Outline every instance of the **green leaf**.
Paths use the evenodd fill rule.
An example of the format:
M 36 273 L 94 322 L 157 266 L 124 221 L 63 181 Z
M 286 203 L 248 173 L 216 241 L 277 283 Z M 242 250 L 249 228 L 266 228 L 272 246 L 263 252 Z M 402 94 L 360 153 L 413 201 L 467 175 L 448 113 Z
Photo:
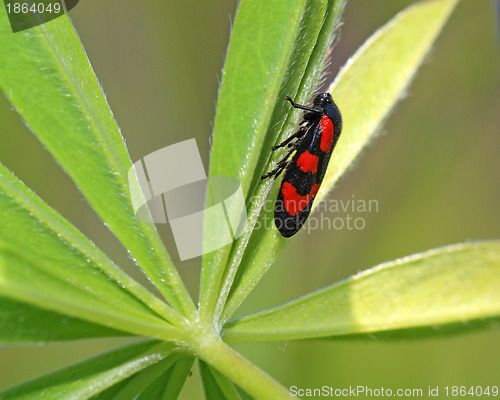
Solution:
M 126 400 L 142 400 L 163 399 L 168 400 L 177 398 L 189 371 L 193 363 L 193 357 L 183 357 L 179 359 L 175 357 L 171 356 L 149 367 L 121 382 L 92 398 L 94 400 L 111 400 L 115 399 Z
M 216 114 L 210 164 L 210 176 L 230 176 L 238 179 L 244 194 L 248 197 L 258 160 L 258 156 L 263 148 L 282 84 L 293 55 L 294 43 L 300 31 L 301 21 L 308 0 L 282 0 L 270 2 L 262 0 L 253 1 L 243 0 L 239 5 L 224 66 Z M 215 306 L 225 265 L 231 247 L 230 245 L 204 256 L 200 290 L 200 307 L 201 313 L 209 318 Z M 210 241 L 210 232 L 215 228 L 211 226 L 205 229 L 205 242 Z
M 238 11 L 225 65 L 214 129 L 214 142 L 211 155 L 210 176 L 232 176 L 240 181 L 247 198 L 248 219 L 245 233 L 231 246 L 227 246 L 204 259 L 201 286 L 201 310 L 210 314 L 216 306 L 216 319 L 220 315 L 233 280 L 238 268 L 244 249 L 247 245 L 266 197 L 272 186 L 272 181 L 262 182 L 259 178 L 269 166 L 271 159 L 270 147 L 284 134 L 288 135 L 296 126 L 298 115 L 290 112 L 290 108 L 284 100 L 286 95 L 292 96 L 299 101 L 308 98 L 317 87 L 330 45 L 344 5 L 344 0 L 275 1 L 271 2 L 259 1 L 242 1 Z M 221 290 L 215 290 L 223 278 L 224 282 Z M 274 154 L 273 159 L 279 158 L 279 154 Z
M 132 256 L 169 302 L 188 313 L 194 312 L 194 306 L 175 269 L 153 224 L 139 221 L 135 215 L 129 193 L 128 173 L 131 165 L 122 137 L 76 33 L 67 16 L 61 16 L 50 22 L 13 34 L 10 27 L 5 8 L 0 6 L 0 40 L 2 48 L 0 55 L 0 87 L 23 118 L 28 126 L 71 177 L 99 215 L 129 251 Z M 132 187 L 137 185 L 135 174 L 131 173 Z
M 303 297 L 277 308 L 229 322 L 223 328 L 224 341 L 261 341 L 318 338 L 397 331 L 414 328 L 435 327 L 441 325 L 455 324 L 467 329 L 468 325 L 488 319 L 500 317 L 500 240 L 490 242 L 466 243 L 432 250 L 386 263 L 358 274 L 347 280 Z
M 36 259 L 32 255 L 19 253 L 0 242 L 0 295 L 55 312 L 128 332 L 135 335 L 153 336 L 167 340 L 179 340 L 184 336 L 179 329 L 172 326 L 164 320 L 153 315 L 149 312 L 134 310 L 102 295 L 94 292 L 89 288 L 54 274 L 50 267 L 50 261 Z
M 107 400 L 118 399 L 123 400 L 156 399 L 160 399 L 167 382 L 166 376 L 175 361 L 173 357 L 169 357 L 137 373 L 126 380 L 121 382 L 92 398 L 92 400 Z
M 169 318 L 174 312 L 166 305 L 125 274 L 70 224 L 44 203 L 0 164 L 0 209 L 3 216 L 0 228 L 0 295 L 25 303 L 71 317 L 76 317 L 112 328 L 126 331 L 136 334 L 149 335 L 143 324 L 155 326 L 155 330 L 161 329 L 164 334 L 173 328 L 160 317 Z M 53 332 L 53 340 L 62 333 Z M 49 333 L 44 333 L 44 337 L 50 339 Z M 14 335 L 9 341 L 16 339 Z
M 167 378 L 167 383 L 162 396 L 161 399 L 164 400 L 176 399 L 179 395 L 184 384 L 190 372 L 194 361 L 194 357 L 183 357 L 175 363 L 173 367 L 169 370 Z
M 48 311 L 9 299 L 0 297 L 0 343 L 7 344 L 21 344 L 49 342 L 90 338 L 127 335 L 126 333 L 100 325 Z
M 302 18 L 307 4 L 307 0 L 280 0 L 269 3 L 263 0 L 251 1 L 243 0 L 239 6 L 232 33 L 222 78 L 214 128 L 214 137 L 211 155 L 210 171 L 211 175 L 233 176 L 239 179 L 245 192 L 249 191 L 258 157 L 249 153 L 249 150 L 261 150 L 276 105 L 276 101 L 293 55 L 294 45 L 300 32 Z
M 24 185 L 4 167 L 0 163 L 0 211 L 2 215 L 2 223 L 0 227 L 0 243 L 11 249 L 22 249 L 24 253 L 44 266 L 45 272 L 78 284 L 105 298 L 129 309 L 161 316 L 167 319 L 175 319 L 172 310 L 165 304 L 127 275 L 99 250 L 75 228 L 47 205 Z M 31 298 L 31 303 L 44 309 L 44 303 Z M 32 280 L 27 280 L 24 285 L 28 291 Z
M 411 6 L 399 13 L 388 23 L 371 36 L 349 61 L 329 88 L 343 115 L 343 130 L 315 203 L 316 207 L 350 166 L 361 151 L 379 130 L 382 123 L 397 102 L 406 92 L 409 85 L 459 0 L 426 0 Z
M 199 364 L 206 400 L 242 400 L 236 388 L 232 382 L 218 372 L 202 361 L 200 359 Z
M 37 399 L 50 400 L 70 399 L 75 400 L 91 398 L 134 375 L 160 362 L 164 362 L 163 367 L 184 355 L 176 350 L 174 346 L 166 343 L 159 343 L 155 341 L 144 341 L 139 343 L 133 344 L 90 359 L 83 362 L 18 386 L 0 393 L 0 400 L 33 400 Z
M 54 318 L 59 319 L 64 315 L 84 320 L 137 335 L 158 335 L 166 339 L 176 337 L 178 331 L 159 316 L 172 316 L 172 310 L 127 276 L 65 220 L 47 206 L 0 164 L 0 208 L 3 218 L 0 227 L 0 295 L 33 306 L 61 314 Z M 65 332 L 51 334 L 45 332 L 40 340 L 55 340 Z M 3 325 L 12 322 L 12 314 L 2 313 L 9 320 L 2 320 Z M 7 341 L 12 342 L 18 337 L 14 331 L 10 337 L 6 330 Z M 35 308 L 30 308 L 30 315 L 34 317 Z M 109 328 L 101 331 L 110 333 Z M 38 320 L 45 314 L 41 313 Z
M 457 0 L 433 0 L 421 2 L 399 13 L 387 24 L 370 37 L 343 69 L 329 89 L 343 115 L 343 131 L 332 157 L 324 180 L 313 207 L 320 203 L 374 135 L 397 101 L 402 96 L 456 4 Z M 272 207 L 267 207 L 260 215 L 258 223 L 262 228 L 254 233 L 241 260 L 241 264 L 248 267 L 239 270 L 224 310 L 222 321 L 227 320 L 253 289 L 274 261 L 287 240 L 282 237 L 274 228 Z M 276 192 L 270 197 L 275 198 Z M 240 261 L 236 259 L 232 263 Z

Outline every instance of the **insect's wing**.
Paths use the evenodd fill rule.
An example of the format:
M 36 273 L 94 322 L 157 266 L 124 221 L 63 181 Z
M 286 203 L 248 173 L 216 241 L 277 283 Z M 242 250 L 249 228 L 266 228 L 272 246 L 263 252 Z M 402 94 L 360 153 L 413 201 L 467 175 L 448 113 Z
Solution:
M 331 153 L 322 152 L 320 148 L 321 134 L 319 120 L 310 126 L 307 134 L 301 141 L 285 172 L 278 195 L 275 206 L 274 217 L 276 227 L 284 237 L 290 237 L 299 231 L 306 221 L 310 213 L 314 199 L 324 176 L 328 162 Z
M 319 188 L 319 184 L 314 184 L 318 186 L 312 188 L 309 194 L 302 196 L 298 194 L 296 189 L 290 182 L 284 181 L 283 182 L 277 198 L 274 213 L 274 219 L 276 227 L 283 236 L 288 238 L 298 232 L 305 223 L 310 213 L 315 196 Z

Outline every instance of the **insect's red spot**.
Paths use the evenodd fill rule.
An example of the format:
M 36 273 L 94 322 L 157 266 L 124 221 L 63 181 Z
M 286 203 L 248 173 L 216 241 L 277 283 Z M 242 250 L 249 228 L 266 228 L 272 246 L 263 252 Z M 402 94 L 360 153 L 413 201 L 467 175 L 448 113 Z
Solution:
M 283 182 L 281 190 L 284 200 L 284 206 L 287 212 L 292 216 L 294 216 L 301 211 L 306 208 L 309 203 L 313 200 L 317 193 L 319 189 L 320 184 L 314 184 L 311 189 L 310 193 L 304 196 L 298 194 L 295 188 L 291 183 L 287 182 Z
M 305 152 L 301 154 L 296 163 L 299 168 L 304 172 L 312 172 L 314 175 L 317 171 L 318 163 L 319 159 L 318 156 L 312 154 L 308 151 L 305 151 Z
M 334 128 L 333 124 L 331 120 L 327 115 L 323 115 L 320 122 L 321 136 L 320 149 L 324 152 L 332 152 L 334 133 Z

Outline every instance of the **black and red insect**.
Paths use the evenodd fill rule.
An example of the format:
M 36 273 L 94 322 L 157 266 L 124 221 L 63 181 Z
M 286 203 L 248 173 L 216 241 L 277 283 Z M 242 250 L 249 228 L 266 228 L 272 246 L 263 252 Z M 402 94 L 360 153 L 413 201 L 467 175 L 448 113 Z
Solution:
M 312 107 L 297 104 L 289 97 L 285 98 L 295 108 L 305 110 L 301 125 L 297 132 L 278 145 L 272 147 L 272 151 L 286 146 L 290 149 L 283 159 L 277 163 L 277 167 L 260 178 L 263 179 L 271 177 L 277 178 L 285 170 L 284 175 L 274 208 L 274 219 L 276 227 L 284 237 L 290 237 L 299 231 L 306 221 L 309 215 L 315 198 L 326 172 L 329 160 L 341 133 L 342 127 L 342 119 L 340 111 L 329 93 L 321 93 L 314 98 Z

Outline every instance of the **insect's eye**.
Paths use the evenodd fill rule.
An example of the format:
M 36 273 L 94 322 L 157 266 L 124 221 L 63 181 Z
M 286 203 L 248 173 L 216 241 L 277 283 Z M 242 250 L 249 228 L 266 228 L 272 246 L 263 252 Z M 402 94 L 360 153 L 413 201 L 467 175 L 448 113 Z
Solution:
M 314 106 L 318 106 L 322 107 L 326 104 L 328 103 L 328 98 L 329 94 L 327 93 L 322 93 L 318 95 L 317 95 L 314 100 L 314 102 L 313 100 Z

